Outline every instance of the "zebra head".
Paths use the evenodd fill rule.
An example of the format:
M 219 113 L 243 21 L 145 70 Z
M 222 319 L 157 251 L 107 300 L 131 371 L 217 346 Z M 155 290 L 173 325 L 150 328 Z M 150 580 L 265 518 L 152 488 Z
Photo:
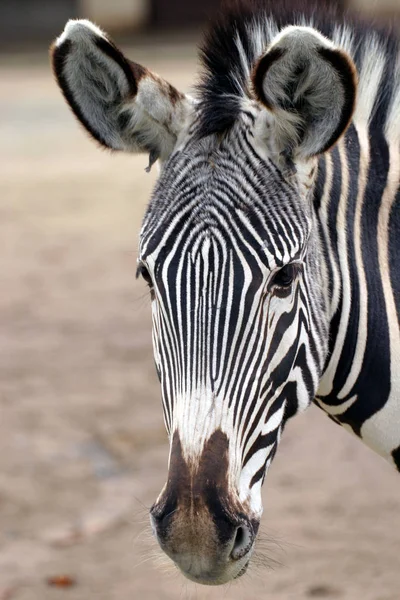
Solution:
M 151 511 L 151 522 L 159 544 L 189 579 L 206 584 L 221 584 L 242 575 L 250 562 L 262 511 L 261 488 L 267 470 L 274 456 L 287 419 L 310 404 L 315 394 L 327 354 L 328 313 L 321 244 L 313 199 L 319 156 L 336 143 L 351 119 L 355 96 L 355 69 L 348 55 L 311 27 L 293 26 L 280 30 L 267 16 L 257 24 L 253 19 L 233 31 L 222 24 L 209 35 L 202 53 L 205 70 L 195 101 L 145 68 L 126 59 L 106 35 L 89 21 L 71 21 L 53 46 L 53 64 L 58 83 L 77 117 L 97 141 L 111 149 L 149 153 L 151 163 L 160 158 L 160 176 L 145 216 L 141 233 L 138 272 L 149 285 L 152 302 L 154 355 L 161 386 L 165 421 L 171 443 L 167 481 Z

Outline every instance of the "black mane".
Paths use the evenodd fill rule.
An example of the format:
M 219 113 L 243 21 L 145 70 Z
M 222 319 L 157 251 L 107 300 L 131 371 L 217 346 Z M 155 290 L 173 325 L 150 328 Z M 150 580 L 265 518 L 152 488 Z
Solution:
M 221 133 L 232 127 L 239 115 L 242 97 L 251 95 L 248 86 L 248 73 L 261 56 L 255 55 L 251 32 L 256 27 L 263 35 L 263 45 L 265 50 L 271 41 L 270 24 L 274 23 L 279 31 L 287 25 L 311 24 L 329 39 L 335 27 L 347 25 L 351 28 L 355 41 L 355 53 L 352 57 L 358 67 L 361 60 L 367 37 L 374 32 L 385 49 L 388 58 L 386 72 L 383 78 L 387 83 L 380 92 L 377 104 L 381 120 L 386 114 L 385 108 L 388 104 L 391 94 L 396 58 L 399 46 L 397 38 L 384 29 L 376 28 L 333 5 L 323 0 L 316 4 L 302 0 L 234 0 L 226 3 L 219 17 L 205 34 L 200 50 L 200 55 L 202 66 L 201 80 L 197 87 L 200 104 L 200 116 L 199 135 L 203 137 L 212 134 Z M 238 38 L 245 54 L 247 66 L 243 65 L 237 43 Z

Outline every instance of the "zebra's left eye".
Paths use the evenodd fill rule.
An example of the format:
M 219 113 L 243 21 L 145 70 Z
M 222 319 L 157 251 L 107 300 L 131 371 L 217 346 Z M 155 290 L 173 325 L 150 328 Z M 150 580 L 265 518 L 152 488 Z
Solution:
M 285 295 L 289 293 L 292 285 L 300 269 L 300 265 L 291 263 L 284 266 L 275 273 L 272 278 L 270 282 L 270 287 L 273 291 L 277 292 L 277 295 Z

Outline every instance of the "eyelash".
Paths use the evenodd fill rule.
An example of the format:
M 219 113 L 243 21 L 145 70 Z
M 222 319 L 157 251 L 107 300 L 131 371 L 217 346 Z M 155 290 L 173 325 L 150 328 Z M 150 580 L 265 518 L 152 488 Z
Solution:
M 136 278 L 142 277 L 144 280 L 148 285 L 152 285 L 152 281 L 149 273 L 146 267 L 142 264 L 140 264 L 137 269 L 136 274 Z
M 286 297 L 290 292 L 293 284 L 298 275 L 302 269 L 302 264 L 298 263 L 289 263 L 278 270 L 274 274 L 271 279 L 269 283 L 269 287 L 270 291 L 274 292 L 277 296 L 282 297 Z
M 143 279 L 146 283 L 150 290 L 151 299 L 153 300 L 154 298 L 154 288 L 151 277 L 148 270 L 143 264 L 139 264 L 139 265 L 136 272 L 136 278 L 142 277 Z

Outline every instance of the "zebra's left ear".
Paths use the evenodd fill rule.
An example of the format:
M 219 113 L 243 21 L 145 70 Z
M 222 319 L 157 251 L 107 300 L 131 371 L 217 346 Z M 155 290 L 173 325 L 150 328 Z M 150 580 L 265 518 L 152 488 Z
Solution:
M 267 52 L 259 60 L 252 74 L 252 85 L 255 96 L 273 115 L 274 138 L 280 152 L 290 152 L 297 158 L 306 159 L 327 151 L 345 131 L 351 120 L 355 106 L 357 83 L 357 75 L 355 65 L 351 59 L 343 50 L 336 48 L 332 42 L 310 27 L 291 26 L 284 29 L 272 42 Z

